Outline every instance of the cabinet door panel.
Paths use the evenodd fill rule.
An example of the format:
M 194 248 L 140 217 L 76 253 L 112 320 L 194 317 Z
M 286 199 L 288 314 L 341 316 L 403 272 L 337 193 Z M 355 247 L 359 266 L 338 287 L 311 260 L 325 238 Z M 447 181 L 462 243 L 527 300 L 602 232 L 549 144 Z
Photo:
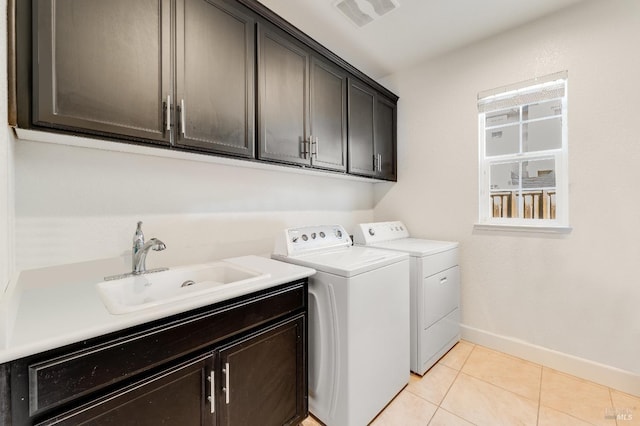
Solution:
M 310 164 L 307 143 L 306 145 L 308 108 L 307 90 L 308 84 L 309 55 L 307 51 L 280 35 L 275 29 L 262 24 L 260 28 L 259 61 L 259 90 L 260 94 L 259 113 L 259 154 L 260 158 L 282 161 L 299 164 Z
M 375 92 L 366 86 L 354 81 L 349 81 L 349 88 L 348 108 L 349 114 L 349 136 L 348 140 L 349 152 L 349 172 L 351 173 L 372 176 L 375 174 L 374 167 L 374 122 Z
M 178 107 L 177 145 L 195 147 L 207 150 L 231 153 L 251 157 L 254 153 L 255 98 L 254 94 L 255 54 L 255 20 L 239 6 L 232 8 L 226 3 L 219 0 L 186 0 L 177 3 L 177 79 L 176 100 Z
M 210 354 L 203 357 L 167 370 L 143 381 L 137 383 L 88 405 L 80 407 L 76 410 L 39 423 L 39 426 L 51 425 L 70 426 L 79 424 L 86 425 L 142 426 L 171 425 L 192 426 L 211 425 L 215 424 L 214 418 L 208 398 L 208 379 L 213 367 L 213 360 Z
M 396 104 L 378 95 L 376 102 L 375 117 L 376 128 L 375 126 L 375 148 L 376 154 L 379 154 L 381 163 L 377 176 L 384 179 L 392 180 L 396 180 L 396 111 Z
M 317 142 L 312 150 L 312 165 L 319 167 L 342 171 L 346 170 L 346 96 L 347 80 L 346 73 L 316 58 L 312 58 L 311 64 L 310 109 L 310 134 Z
M 220 385 L 228 388 L 219 393 L 220 425 L 242 425 L 259 424 L 263 426 L 278 426 L 286 424 L 297 424 L 303 420 L 307 412 L 305 393 L 307 385 L 304 361 L 305 351 L 304 338 L 305 328 L 304 317 L 300 316 L 281 325 L 248 338 L 221 350 L 219 356 L 224 382 Z
M 33 83 L 34 87 L 33 115 L 35 124 L 53 127 L 72 128 L 95 133 L 110 133 L 168 143 L 170 133 L 165 131 L 163 103 L 170 91 L 169 0 L 141 0 L 133 2 L 126 0 L 38 0 L 36 4 L 37 33 L 35 38 Z

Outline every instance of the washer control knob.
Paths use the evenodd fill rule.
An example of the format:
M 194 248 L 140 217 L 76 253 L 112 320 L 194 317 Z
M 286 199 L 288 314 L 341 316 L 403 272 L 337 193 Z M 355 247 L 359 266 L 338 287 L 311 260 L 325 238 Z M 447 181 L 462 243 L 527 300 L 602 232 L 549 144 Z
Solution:
M 302 238 L 302 240 L 306 242 L 307 240 L 308 242 L 308 236 L 305 234 L 303 234 L 301 238 Z
M 317 236 L 315 232 L 311 234 L 311 238 L 314 239 L 316 239 L 316 235 Z
M 341 230 L 337 229 L 336 228 L 335 233 L 336 237 L 339 239 L 343 238 L 342 237 L 342 233 Z
M 375 230 L 373 228 L 369 228 L 368 233 L 372 236 L 376 235 L 375 234 Z
M 292 241 L 293 243 L 297 243 L 298 242 L 298 238 L 299 237 L 296 236 L 292 237 Z
M 325 234 L 322 230 L 319 234 L 319 235 L 321 238 L 325 238 L 326 235 Z

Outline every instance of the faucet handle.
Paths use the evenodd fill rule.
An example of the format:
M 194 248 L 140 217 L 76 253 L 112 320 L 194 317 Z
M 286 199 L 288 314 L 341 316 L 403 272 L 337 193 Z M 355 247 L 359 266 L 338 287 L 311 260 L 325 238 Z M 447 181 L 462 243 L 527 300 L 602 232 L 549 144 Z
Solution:
M 133 242 L 134 247 L 142 246 L 144 244 L 145 240 L 144 233 L 143 235 L 142 228 L 142 221 L 138 221 L 136 230 L 134 235 Z

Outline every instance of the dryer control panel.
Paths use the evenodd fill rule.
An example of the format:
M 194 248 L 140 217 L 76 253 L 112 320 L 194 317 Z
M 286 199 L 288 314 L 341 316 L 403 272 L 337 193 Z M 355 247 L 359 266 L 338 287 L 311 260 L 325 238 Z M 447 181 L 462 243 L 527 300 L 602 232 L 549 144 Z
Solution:
M 357 226 L 354 235 L 354 240 L 355 244 L 364 245 L 368 245 L 379 242 L 400 239 L 409 237 L 409 233 L 405 225 L 400 221 L 391 221 L 387 222 L 364 223 Z
M 324 250 L 351 246 L 352 242 L 346 230 L 340 225 L 320 225 L 316 226 L 309 226 L 285 229 L 281 234 L 276 237 L 274 251 L 274 255 L 285 256 L 292 256 Z

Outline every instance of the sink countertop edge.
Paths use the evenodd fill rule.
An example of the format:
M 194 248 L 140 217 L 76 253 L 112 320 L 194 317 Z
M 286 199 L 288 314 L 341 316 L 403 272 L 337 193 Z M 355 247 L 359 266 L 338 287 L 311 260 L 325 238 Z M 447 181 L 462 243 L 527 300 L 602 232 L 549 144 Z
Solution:
M 216 293 L 125 314 L 115 315 L 108 312 L 99 295 L 95 284 L 103 278 L 96 267 L 96 279 L 89 282 L 76 279 L 74 265 L 68 267 L 56 267 L 56 277 L 51 284 L 43 285 L 25 278 L 23 274 L 17 275 L 0 299 L 0 324 L 3 328 L 0 333 L 0 364 L 69 344 L 117 331 L 244 295 L 308 277 L 316 273 L 313 269 L 286 263 L 255 255 L 250 255 L 220 260 L 270 275 L 242 286 L 238 292 L 223 298 L 216 297 Z M 80 268 L 91 268 L 91 262 L 84 262 Z M 70 284 L 66 284 L 65 277 L 67 272 L 69 277 Z M 43 268 L 44 276 L 48 268 Z

